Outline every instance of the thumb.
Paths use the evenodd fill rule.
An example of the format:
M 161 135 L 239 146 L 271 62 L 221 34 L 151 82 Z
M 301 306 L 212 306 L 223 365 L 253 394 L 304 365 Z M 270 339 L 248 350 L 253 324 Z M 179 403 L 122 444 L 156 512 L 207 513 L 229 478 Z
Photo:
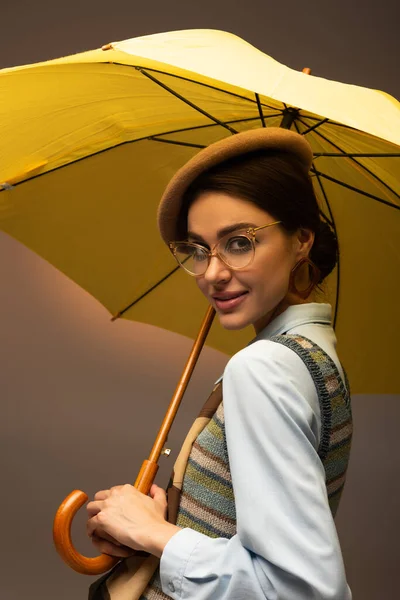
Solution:
M 167 500 L 166 493 L 163 488 L 160 487 L 155 484 L 153 484 L 150 490 L 150 495 L 153 500 L 162 508 L 165 509 L 167 504 Z

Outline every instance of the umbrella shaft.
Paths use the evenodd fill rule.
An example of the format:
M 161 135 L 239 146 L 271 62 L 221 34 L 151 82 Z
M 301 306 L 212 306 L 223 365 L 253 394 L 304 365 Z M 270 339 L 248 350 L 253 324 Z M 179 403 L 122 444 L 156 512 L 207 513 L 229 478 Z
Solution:
M 215 311 L 210 305 L 205 316 L 180 379 L 178 383 L 158 433 L 154 444 L 148 459 L 149 463 L 157 463 L 159 459 L 162 450 L 167 440 L 168 435 L 188 384 L 213 321 L 215 315 Z

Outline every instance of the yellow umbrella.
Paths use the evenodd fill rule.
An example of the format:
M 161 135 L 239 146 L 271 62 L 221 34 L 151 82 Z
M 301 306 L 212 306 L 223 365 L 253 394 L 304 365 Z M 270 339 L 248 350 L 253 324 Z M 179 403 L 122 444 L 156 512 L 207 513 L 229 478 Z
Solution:
M 290 70 L 234 35 L 212 30 L 190 30 L 148 36 L 111 44 L 99 49 L 51 61 L 0 71 L 0 228 L 39 254 L 97 298 L 111 313 L 194 337 L 206 307 L 193 279 L 178 269 L 160 239 L 156 227 L 156 208 L 164 186 L 177 169 L 204 146 L 242 130 L 267 126 L 291 127 L 306 136 L 314 150 L 313 179 L 322 212 L 338 231 L 341 264 L 326 284 L 327 298 L 334 306 L 340 353 L 349 374 L 353 392 L 392 393 L 400 391 L 397 373 L 397 335 L 399 331 L 400 215 L 400 105 L 396 100 L 381 92 L 330 81 Z M 226 332 L 215 323 L 208 339 L 208 345 L 231 354 L 247 342 L 252 332 Z

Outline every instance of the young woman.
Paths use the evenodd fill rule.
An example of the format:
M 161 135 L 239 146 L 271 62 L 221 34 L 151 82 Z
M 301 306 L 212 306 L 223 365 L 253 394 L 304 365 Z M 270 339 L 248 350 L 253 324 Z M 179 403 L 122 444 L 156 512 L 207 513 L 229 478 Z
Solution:
M 128 569 L 120 566 L 102 585 L 98 597 L 116 599 L 151 598 L 249 600 L 350 600 L 351 593 L 347 585 L 339 543 L 333 519 L 344 483 L 351 441 L 351 412 L 348 385 L 336 352 L 336 339 L 331 324 L 331 306 L 315 302 L 316 288 L 334 268 L 337 255 L 336 237 L 327 223 L 321 219 L 309 173 L 312 157 L 311 147 L 301 135 L 274 127 L 241 133 L 211 145 L 198 154 L 176 174 L 165 191 L 159 210 L 160 233 L 180 264 L 197 282 L 199 288 L 215 309 L 223 327 L 236 330 L 253 324 L 256 336 L 250 344 L 231 358 L 208 404 L 202 431 L 196 435 L 184 473 L 176 520 L 166 521 L 167 494 L 155 484 L 147 497 L 128 485 L 98 492 L 89 506 L 88 532 L 99 551 L 124 558 L 132 549 L 145 551 L 161 559 L 158 570 L 143 595 L 135 596 Z

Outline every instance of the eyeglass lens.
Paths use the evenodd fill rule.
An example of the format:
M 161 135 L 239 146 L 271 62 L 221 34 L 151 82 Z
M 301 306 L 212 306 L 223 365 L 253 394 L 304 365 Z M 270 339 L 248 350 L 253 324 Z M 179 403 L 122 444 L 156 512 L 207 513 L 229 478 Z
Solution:
M 221 259 L 229 266 L 233 268 L 244 268 L 251 262 L 254 254 L 254 246 L 252 240 L 247 236 L 243 234 L 238 234 L 234 235 L 230 234 L 219 241 L 215 249 Z M 189 272 L 195 275 L 201 275 L 205 273 L 208 267 L 210 258 L 210 251 L 198 244 L 189 243 L 180 243 L 175 246 L 175 255 L 179 263 Z

